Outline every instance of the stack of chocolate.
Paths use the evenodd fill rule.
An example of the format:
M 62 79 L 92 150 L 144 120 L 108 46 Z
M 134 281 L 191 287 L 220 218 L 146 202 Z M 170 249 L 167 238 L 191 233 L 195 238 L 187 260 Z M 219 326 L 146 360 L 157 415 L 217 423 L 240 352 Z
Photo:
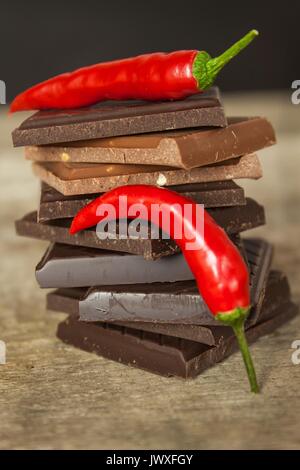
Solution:
M 231 328 L 223 326 L 213 318 L 197 289 L 192 273 L 175 243 L 163 237 L 152 239 L 146 236 L 99 238 L 94 228 L 70 236 L 69 229 L 72 219 L 80 209 L 100 194 L 123 184 L 149 184 L 167 187 L 202 203 L 220 226 L 227 232 L 244 257 L 250 271 L 252 310 L 247 322 L 247 334 L 250 342 L 273 330 L 296 314 L 296 306 L 291 302 L 288 282 L 283 273 L 271 270 L 272 247 L 264 240 L 241 237 L 241 233 L 265 223 L 264 209 L 259 203 L 245 196 L 244 190 L 233 180 L 262 177 L 262 172 L 256 151 L 276 143 L 273 128 L 264 117 L 226 118 L 218 90 L 213 87 L 209 92 L 180 101 L 155 103 L 125 102 L 104 103 L 81 110 L 37 112 L 13 132 L 14 146 L 25 146 L 25 157 L 33 162 L 33 171 L 41 180 L 41 194 L 39 208 L 15 223 L 18 235 L 47 240 L 51 243 L 36 269 L 36 278 L 41 288 L 56 288 L 47 297 L 48 309 L 67 313 L 69 317 L 58 325 L 57 335 L 64 342 L 111 359 L 167 376 L 194 377 L 206 368 L 222 360 L 237 348 Z

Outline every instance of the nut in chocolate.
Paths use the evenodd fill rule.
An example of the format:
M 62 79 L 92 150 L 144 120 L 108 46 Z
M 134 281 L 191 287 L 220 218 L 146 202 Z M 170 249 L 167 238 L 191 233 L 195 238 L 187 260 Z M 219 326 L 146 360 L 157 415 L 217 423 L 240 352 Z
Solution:
M 96 229 L 97 236 L 100 240 L 113 239 L 126 239 L 130 238 L 135 239 L 139 238 L 157 240 L 161 238 L 166 239 L 170 239 L 171 227 L 174 227 L 174 232 L 172 238 L 179 239 L 184 238 L 191 241 L 187 245 L 187 250 L 194 250 L 199 248 L 199 241 L 204 237 L 204 205 L 187 203 L 182 207 L 178 204 L 169 205 L 161 203 L 151 204 L 150 214 L 147 206 L 141 203 L 137 203 L 128 205 L 127 196 L 119 196 L 118 201 L 118 211 L 113 204 L 99 204 L 95 214 L 101 219 L 98 223 Z M 189 228 L 196 220 L 197 233 L 201 236 L 195 240 L 193 233 Z M 163 226 L 163 233 L 160 232 L 159 226 Z M 183 218 L 189 223 L 182 224 Z M 127 218 L 132 219 L 130 223 L 127 222 Z M 121 220 L 117 225 L 117 219 Z

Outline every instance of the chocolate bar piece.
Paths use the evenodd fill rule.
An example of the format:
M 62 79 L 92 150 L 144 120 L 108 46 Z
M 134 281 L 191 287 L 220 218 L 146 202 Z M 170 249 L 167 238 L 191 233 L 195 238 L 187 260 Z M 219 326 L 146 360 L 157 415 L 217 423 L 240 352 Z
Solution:
M 130 253 L 143 256 L 146 260 L 153 260 L 179 252 L 179 248 L 172 239 L 131 238 L 123 239 L 119 238 L 113 239 L 108 238 L 104 240 L 98 238 L 95 227 L 78 233 L 74 235 L 70 235 L 69 230 L 72 219 L 61 219 L 50 221 L 46 223 L 37 223 L 37 212 L 31 212 L 15 223 L 16 231 L 18 235 L 40 239 L 58 243 L 67 244 L 77 246 L 86 247 Z
M 86 296 L 79 301 L 79 316 L 81 321 L 106 321 L 110 322 L 119 321 L 139 321 L 167 323 L 184 323 L 206 325 L 218 324 L 212 316 L 199 292 L 195 281 L 183 281 L 172 283 L 162 283 L 110 286 L 92 287 L 87 291 Z M 266 241 L 257 239 L 244 240 L 250 271 L 251 304 L 256 305 L 259 299 L 260 293 L 266 281 L 272 258 L 272 248 Z
M 257 306 L 256 313 L 258 315 L 260 310 L 259 305 L 264 298 L 261 293 L 266 287 L 266 283 L 271 264 L 273 257 L 273 245 L 262 239 L 252 238 L 248 238 L 242 240 L 246 254 L 250 275 L 251 303 Z M 253 314 L 249 317 L 252 318 Z
M 145 332 L 150 332 L 159 334 L 163 334 L 180 338 L 193 340 L 204 344 L 213 345 L 218 344 L 218 339 L 222 337 L 223 329 L 229 328 L 224 326 L 212 327 L 189 324 L 173 324 L 153 322 L 114 322 L 109 325 L 117 325 L 135 329 L 139 329 Z M 85 296 L 86 289 L 82 288 L 61 288 L 47 294 L 47 309 L 53 311 L 66 313 L 79 319 L 79 300 Z
M 40 287 L 45 288 L 60 288 L 85 287 L 101 285 L 114 285 L 162 282 L 173 282 L 185 280 L 192 280 L 194 277 L 188 266 L 181 252 L 172 256 L 168 256 L 152 262 L 146 261 L 142 256 L 97 249 L 81 247 L 76 247 L 69 245 L 56 243 L 49 246 L 43 257 L 36 267 L 35 274 Z M 243 254 L 243 244 L 237 234 L 232 240 Z
M 130 284 L 141 284 L 159 282 L 172 282 L 195 279 L 188 266 L 182 253 L 169 256 L 150 262 L 146 260 L 142 256 L 97 249 L 81 247 L 55 243 L 50 245 L 43 257 L 36 267 L 35 274 L 40 287 L 44 288 L 81 287 Z M 244 256 L 244 246 L 238 234 L 231 238 Z
M 130 321 L 124 322 L 120 321 L 111 323 L 118 325 L 141 330 L 195 341 L 212 346 L 217 345 L 222 337 L 227 334 L 226 330 L 231 327 L 222 326 L 219 322 L 212 325 L 184 324 L 153 322 L 136 322 Z M 250 315 L 250 321 L 246 322 L 246 329 L 259 322 L 265 321 L 273 316 L 276 309 L 290 301 L 290 290 L 288 281 L 285 275 L 278 271 L 272 271 L 265 278 L 265 283 L 266 287 L 260 292 L 261 301 L 252 307 Z M 80 299 L 84 298 L 86 290 L 82 288 L 74 288 L 70 289 L 64 288 L 49 293 L 47 296 L 47 309 L 58 312 L 62 312 L 79 317 L 79 303 Z M 255 293 L 258 296 L 258 287 Z
M 137 134 L 175 129 L 201 127 L 224 127 L 227 123 L 223 108 L 221 103 L 218 89 L 214 87 L 204 93 L 196 95 L 184 100 L 161 102 L 116 101 L 112 102 L 102 102 L 95 106 L 73 110 L 60 110 L 40 111 L 23 122 L 18 128 L 14 130 L 12 136 L 14 146 L 40 145 L 92 139 L 115 136 Z
M 212 208 L 207 210 L 217 223 L 230 235 L 239 233 L 265 224 L 265 217 L 264 208 L 251 198 L 246 198 L 246 205 L 240 206 L 220 208 Z
M 208 368 L 225 359 L 237 349 L 237 343 L 232 331 L 229 327 L 217 346 L 212 347 L 201 343 L 184 339 L 125 327 L 117 325 L 94 323 L 87 324 L 80 321 L 72 314 L 68 319 L 58 324 L 57 336 L 65 343 L 89 352 L 95 353 L 109 359 L 146 370 L 150 372 L 162 375 L 167 377 L 176 376 L 186 379 L 195 377 Z M 289 302 L 280 306 L 272 318 L 250 328 L 246 332 L 247 339 L 250 344 L 264 334 L 269 334 L 296 315 L 299 308 L 294 304 Z
M 79 179 L 85 179 L 103 177 L 110 177 L 134 174 L 150 173 L 158 171 L 166 171 L 172 169 L 171 167 L 167 166 L 127 164 L 88 163 L 74 163 L 52 162 L 40 162 L 41 166 L 62 180 L 71 181 Z
M 171 189 L 178 192 L 200 204 L 204 204 L 205 208 L 235 206 L 240 205 L 244 205 L 246 201 L 243 188 L 242 188 L 232 181 L 220 181 L 218 182 L 191 184 L 171 187 Z M 42 182 L 40 203 L 38 213 L 38 221 L 43 222 L 49 220 L 63 218 L 74 217 L 78 211 L 93 200 L 98 196 L 94 194 L 69 196 L 64 196 L 53 188 Z
M 233 234 L 235 235 L 231 235 L 230 237 L 232 241 L 236 246 L 240 252 L 240 253 L 244 259 L 245 262 L 249 270 L 249 265 L 247 257 L 246 249 L 245 248 L 245 244 L 242 237 L 238 234 Z
M 179 251 L 178 247 L 172 239 L 151 239 L 151 229 L 148 230 L 148 238 L 142 238 L 143 234 L 137 238 L 118 238 L 113 239 L 107 238 L 102 240 L 98 238 L 95 227 L 78 233 L 74 235 L 70 235 L 69 230 L 71 219 L 59 219 L 41 223 L 37 223 L 37 212 L 32 212 L 16 222 L 16 230 L 18 235 L 47 240 L 52 242 L 96 248 L 129 253 L 143 255 L 145 259 L 155 259 L 175 253 Z M 264 208 L 250 198 L 246 198 L 246 205 L 242 206 L 208 209 L 211 215 L 221 227 L 230 235 L 232 235 L 261 225 L 265 223 Z M 117 225 L 117 234 L 118 232 L 118 223 Z
M 288 280 L 285 274 L 281 272 L 276 270 L 272 270 L 269 274 L 268 281 L 266 282 L 261 281 L 262 290 L 257 289 L 256 299 L 257 299 L 256 307 L 251 313 L 246 323 L 246 326 L 249 327 L 261 320 L 262 316 L 262 312 L 268 312 L 263 315 L 264 320 L 272 317 L 272 311 L 277 308 L 280 304 L 284 304 L 291 296 L 290 288 Z M 80 294 L 83 295 L 83 292 Z
M 82 321 L 116 321 L 173 323 L 174 324 L 220 325 L 210 313 L 198 290 L 195 281 L 182 281 L 180 282 L 172 282 L 133 285 L 103 286 L 79 291 L 79 303 L 78 312 Z M 251 255 L 249 259 L 251 299 L 252 305 L 256 306 L 261 297 L 261 292 L 265 285 L 272 258 L 272 248 L 266 241 L 257 239 L 244 240 L 247 255 L 251 249 Z M 256 256 L 253 255 L 256 250 Z
M 282 272 L 276 271 L 271 271 L 264 279 L 262 274 L 260 278 L 264 283 L 264 288 L 261 292 L 257 285 L 253 297 L 257 297 L 260 291 L 260 302 L 254 305 L 251 310 L 249 318 L 245 326 L 247 329 L 256 324 L 269 319 L 273 317 L 280 306 L 285 305 L 290 301 L 290 288 L 287 278 Z M 116 322 L 112 323 L 132 328 L 137 328 L 144 331 L 150 331 L 155 333 L 164 334 L 199 342 L 213 346 L 219 344 L 222 339 L 228 334 L 228 327 L 220 325 L 205 326 L 186 324 L 175 324 L 143 322 Z M 78 307 L 72 310 L 65 312 L 71 314 L 73 312 L 78 314 Z
M 203 128 L 161 132 L 85 141 L 71 142 L 67 144 L 52 146 L 30 146 L 25 148 L 25 155 L 28 160 L 50 162 L 73 162 L 120 164 L 160 165 L 189 169 L 214 163 L 256 152 L 261 149 L 274 144 L 276 140 L 273 127 L 265 118 L 257 117 L 249 118 L 228 118 L 228 127 L 216 129 Z
M 114 176 L 101 176 L 82 179 L 65 180 L 60 178 L 53 172 L 48 169 L 46 163 L 33 162 L 33 171 L 37 177 L 66 196 L 82 194 L 101 193 L 122 185 L 144 184 L 162 186 L 170 186 L 187 184 L 229 180 L 243 178 L 259 179 L 262 175 L 262 171 L 258 157 L 254 154 L 250 154 L 231 160 L 219 164 L 201 167 L 190 170 L 175 169 Z
M 171 282 L 195 279 L 189 268 L 182 253 L 175 254 L 174 256 L 168 256 L 152 262 L 144 260 L 143 256 L 95 249 L 79 247 L 69 245 L 55 244 L 50 246 L 36 268 L 35 274 L 40 287 L 44 288 L 73 287 L 79 287 L 101 285 L 112 285 L 146 283 L 161 282 Z

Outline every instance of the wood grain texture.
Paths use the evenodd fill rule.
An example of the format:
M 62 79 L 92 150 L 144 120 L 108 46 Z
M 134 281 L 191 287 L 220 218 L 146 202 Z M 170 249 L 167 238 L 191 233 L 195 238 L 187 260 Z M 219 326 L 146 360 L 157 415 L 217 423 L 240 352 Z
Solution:
M 166 448 L 173 449 L 190 448 L 207 449 L 300 448 L 300 367 L 291 363 L 291 343 L 300 337 L 300 316 L 273 334 L 259 340 L 252 348 L 262 392 L 257 396 L 250 395 L 240 355 L 236 354 L 203 374 L 195 380 L 186 382 L 178 379 L 166 379 L 124 366 L 63 345 L 55 337 L 56 325 L 64 315 L 45 312 L 45 292 L 39 289 L 34 278 L 34 269 L 48 243 L 14 236 L 13 221 L 37 206 L 39 187 L 22 155 L 22 149 L 12 149 L 8 132 L 21 120 L 20 116 L 7 119 L 4 111 L 0 118 L 0 160 L 1 234 L 0 253 L 1 259 L 0 282 L 0 339 L 7 343 L 7 364 L 0 367 L 0 449 L 91 449 L 112 448 L 119 449 Z M 288 126 L 287 121 L 295 110 L 286 95 L 270 95 L 263 101 L 260 95 L 242 96 L 225 99 L 227 112 L 238 115 L 253 114 L 268 115 L 278 132 L 278 146 L 260 152 L 265 177 L 257 182 L 243 181 L 247 194 L 266 206 L 268 226 L 253 231 L 253 235 L 265 236 L 276 244 L 275 267 L 282 269 L 288 274 L 295 300 L 300 301 L 300 265 L 299 158 L 300 138 L 294 123 Z

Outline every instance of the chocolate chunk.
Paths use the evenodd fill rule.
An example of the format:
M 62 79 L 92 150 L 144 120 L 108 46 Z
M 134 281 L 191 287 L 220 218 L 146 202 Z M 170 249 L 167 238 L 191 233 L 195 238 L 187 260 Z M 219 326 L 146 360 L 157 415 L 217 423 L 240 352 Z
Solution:
M 273 314 L 272 312 L 281 304 L 291 297 L 290 287 L 286 275 L 279 271 L 273 270 L 269 273 L 268 282 L 261 282 L 262 289 L 257 288 L 256 293 L 256 298 L 257 300 L 256 307 L 251 314 L 246 324 L 247 327 L 254 325 L 256 322 L 261 320 L 262 316 L 264 320 L 269 318 Z M 263 314 L 262 312 L 268 312 Z
M 124 321 L 169 323 L 203 325 L 220 325 L 211 314 L 202 298 L 194 281 L 183 281 L 172 283 L 159 283 L 134 285 L 104 286 L 77 291 L 80 295 L 76 297 L 80 305 L 75 310 L 79 312 L 81 321 Z M 272 250 L 267 242 L 257 239 L 244 240 L 247 255 L 249 246 L 252 254 L 249 259 L 251 300 L 253 305 L 256 306 L 262 290 L 266 281 L 272 257 Z M 68 309 L 66 313 L 71 313 Z M 253 255 L 256 250 L 256 256 Z
M 164 334 L 194 341 L 213 346 L 218 344 L 221 338 L 227 335 L 227 331 L 229 327 L 223 326 L 219 323 L 210 326 L 206 325 L 152 322 L 123 322 L 122 321 L 112 323 L 127 327 L 160 334 Z M 284 305 L 290 301 L 290 291 L 288 282 L 286 277 L 283 273 L 276 271 L 271 271 L 265 282 L 266 286 L 260 293 L 262 301 L 258 304 L 253 304 L 250 316 L 251 321 L 246 323 L 246 328 L 271 318 L 280 305 Z M 63 288 L 49 293 L 47 296 L 47 309 L 58 312 L 62 312 L 79 317 L 79 300 L 85 297 L 86 289 L 82 288 Z M 256 289 L 254 296 L 258 293 L 258 289 Z
M 93 287 L 88 290 L 85 297 L 79 300 L 79 311 L 80 321 L 142 321 L 174 323 L 188 323 L 204 325 L 218 324 L 212 316 L 199 292 L 195 281 L 182 281 L 174 283 L 162 283 Z M 269 244 L 263 240 L 256 239 L 244 242 L 250 270 L 250 281 L 251 301 L 253 305 L 257 304 L 262 289 L 266 281 L 272 258 L 272 250 Z
M 242 237 L 238 234 L 234 234 L 230 236 L 231 241 L 236 245 L 240 252 L 249 270 L 249 265 L 246 251 L 245 246 L 245 244 Z
M 73 110 L 45 111 L 40 111 L 23 122 L 12 134 L 14 146 L 41 145 L 124 135 L 129 135 L 175 129 L 212 126 L 213 127 L 224 127 L 227 123 L 221 102 L 218 89 L 214 87 L 204 93 L 196 95 L 184 100 L 161 102 L 147 102 L 125 101 L 103 102 L 95 106 Z
M 41 223 L 37 223 L 37 212 L 32 212 L 16 222 L 16 230 L 18 235 L 47 240 L 54 242 L 117 251 L 125 252 L 139 255 L 143 255 L 145 259 L 156 259 L 179 251 L 177 246 L 173 240 L 169 239 L 132 238 L 99 239 L 94 227 L 88 230 L 84 230 L 74 235 L 70 235 L 69 230 L 71 219 L 59 219 Z M 262 225 L 265 221 L 264 211 L 263 207 L 248 197 L 244 206 L 228 207 L 208 210 L 217 223 L 230 235 Z M 148 238 L 152 234 L 149 227 L 148 234 Z
M 142 256 L 97 249 L 60 244 L 51 244 L 41 260 L 36 267 L 35 275 L 40 287 L 45 288 L 79 287 L 103 285 L 113 285 L 162 282 L 173 282 L 185 280 L 192 280 L 194 277 L 187 264 L 184 257 L 181 253 L 170 256 L 164 257 L 159 260 L 150 262 L 145 260 Z M 243 245 L 238 235 L 233 240 L 238 245 L 240 250 Z
M 111 285 L 145 283 L 162 282 L 172 282 L 184 280 L 190 280 L 194 278 L 185 260 L 184 256 L 180 253 L 173 256 L 167 256 L 155 261 L 147 261 L 141 256 L 89 248 L 76 247 L 69 245 L 55 244 L 49 247 L 49 248 L 36 268 L 36 278 L 40 286 L 44 288 L 55 287 L 79 287 L 99 285 Z
M 96 163 L 74 163 L 52 162 L 40 162 L 40 165 L 48 171 L 62 180 L 71 181 L 79 179 L 83 179 L 103 177 L 110 177 L 134 174 L 151 173 L 151 172 L 172 170 L 173 168 L 167 166 L 128 164 L 118 164 Z
M 214 163 L 256 152 L 261 149 L 274 144 L 276 140 L 274 130 L 269 122 L 265 118 L 257 117 L 249 118 L 228 118 L 228 127 L 217 129 L 189 129 L 178 131 L 170 131 L 85 141 L 71 142 L 67 144 L 52 146 L 30 146 L 25 148 L 25 155 L 28 160 L 50 162 L 66 162 L 70 163 L 79 162 L 92 163 L 125 164 L 160 165 L 189 169 Z
M 118 325 L 135 329 L 139 329 L 143 331 L 166 335 L 200 342 L 204 344 L 213 345 L 217 344 L 218 340 L 222 335 L 222 330 L 229 328 L 220 326 L 212 327 L 189 324 L 173 324 L 154 322 L 114 322 L 109 325 Z M 61 288 L 47 294 L 47 309 L 56 312 L 63 312 L 73 316 L 79 317 L 79 300 L 84 297 L 87 289 L 83 288 Z
M 131 238 L 123 239 L 119 238 L 102 240 L 98 238 L 95 227 L 78 233 L 74 235 L 70 235 L 69 230 L 72 219 L 61 219 L 50 221 L 46 223 L 37 223 L 37 212 L 31 212 L 15 223 L 17 235 L 30 237 L 65 244 L 102 249 L 135 254 L 139 255 L 143 255 L 146 260 L 153 260 L 179 252 L 179 249 L 173 240 L 161 239 L 139 238 Z
M 262 290 L 265 288 L 268 275 L 273 257 L 273 246 L 269 243 L 263 239 L 251 238 L 246 238 L 243 242 L 247 257 L 250 275 L 250 287 L 253 294 L 251 298 L 252 305 L 257 305 L 260 299 Z
M 229 234 L 236 234 L 261 225 L 265 224 L 265 215 L 263 207 L 258 204 L 257 202 L 250 198 L 246 198 L 246 205 L 242 206 L 229 207 L 221 208 L 212 208 L 207 210 L 210 214 L 221 227 Z
M 225 359 L 237 349 L 237 344 L 230 327 L 226 331 L 227 335 L 222 337 L 217 346 L 212 347 L 201 343 L 180 338 L 104 323 L 82 323 L 72 314 L 68 319 L 58 324 L 57 335 L 63 342 L 86 351 L 95 353 L 109 359 L 165 376 L 176 376 L 184 378 L 194 378 L 206 369 Z M 280 306 L 272 318 L 250 328 L 245 333 L 250 344 L 261 336 L 270 333 L 296 315 L 299 308 L 291 302 Z
M 259 304 L 253 304 L 250 315 L 251 322 L 248 321 L 245 325 L 247 329 L 255 324 L 260 323 L 273 317 L 280 306 L 287 305 L 290 301 L 290 292 L 288 280 L 283 273 L 276 271 L 271 271 L 265 276 L 264 281 L 265 286 L 261 293 L 258 286 L 253 291 L 255 292 L 253 296 L 255 298 L 260 291 L 261 303 Z M 116 322 L 120 325 L 132 328 L 137 328 L 141 330 L 154 332 L 191 340 L 210 345 L 218 345 L 222 339 L 228 335 L 228 329 L 231 330 L 231 327 L 222 326 L 221 324 L 214 326 L 205 326 L 189 324 L 172 324 L 144 322 Z M 73 306 L 74 310 L 70 309 L 66 313 L 72 314 L 73 311 L 78 317 L 78 306 L 76 307 L 73 302 Z M 65 297 L 66 303 L 68 302 L 68 297 Z M 81 298 L 84 294 L 81 291 Z M 258 277 L 262 280 L 262 275 Z
M 102 176 L 90 178 L 69 180 L 64 180 L 60 178 L 47 168 L 47 164 L 36 162 L 33 163 L 33 171 L 41 180 L 66 196 L 81 194 L 99 193 L 108 191 L 116 187 L 123 185 L 144 184 L 162 186 L 170 186 L 197 183 L 203 183 L 215 181 L 220 181 L 244 178 L 259 179 L 262 175 L 262 170 L 258 158 L 255 154 L 245 155 L 245 156 L 214 165 L 200 167 L 189 170 L 176 169 L 116 176 Z
M 193 184 L 171 187 L 171 189 L 178 192 L 200 204 L 204 204 L 206 208 L 217 207 L 223 207 L 240 205 L 244 205 L 246 201 L 243 188 L 242 188 L 232 181 L 220 181 L 218 182 Z M 69 196 L 64 196 L 53 188 L 43 183 L 42 184 L 40 203 L 38 213 L 38 221 L 43 222 L 49 220 L 63 218 L 74 217 L 78 211 L 93 200 L 98 196 L 94 194 Z

